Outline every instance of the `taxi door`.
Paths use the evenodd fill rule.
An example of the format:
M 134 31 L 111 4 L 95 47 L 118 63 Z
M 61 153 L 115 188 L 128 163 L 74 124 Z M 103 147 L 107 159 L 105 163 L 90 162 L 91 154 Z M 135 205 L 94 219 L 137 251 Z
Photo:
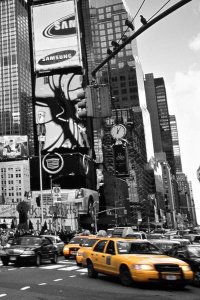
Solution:
M 117 259 L 116 255 L 115 244 L 113 240 L 109 241 L 106 247 L 104 255 L 105 256 L 105 260 L 104 269 L 106 273 L 111 274 L 116 274 L 117 272 L 117 263 L 116 265 Z
M 105 267 L 105 260 L 106 260 L 104 251 L 107 240 L 100 240 L 96 245 L 90 255 L 91 255 L 91 257 L 95 270 L 104 271 Z

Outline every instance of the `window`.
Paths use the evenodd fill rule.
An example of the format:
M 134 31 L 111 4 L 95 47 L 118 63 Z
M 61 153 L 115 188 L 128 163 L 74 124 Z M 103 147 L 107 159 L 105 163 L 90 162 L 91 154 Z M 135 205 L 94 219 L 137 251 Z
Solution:
M 109 241 L 108 245 L 106 249 L 106 253 L 109 254 L 110 254 L 114 255 L 115 253 L 115 248 L 114 241 Z
M 103 252 L 104 251 L 104 247 L 105 247 L 107 241 L 106 240 L 102 240 L 98 242 L 94 249 L 94 251 L 99 252 Z

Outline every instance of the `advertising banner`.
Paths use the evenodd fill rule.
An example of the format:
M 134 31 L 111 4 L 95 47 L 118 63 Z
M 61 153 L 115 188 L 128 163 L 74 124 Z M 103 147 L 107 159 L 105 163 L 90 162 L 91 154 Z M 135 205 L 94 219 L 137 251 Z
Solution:
M 28 138 L 27 136 L 23 136 L 16 135 L 12 136 L 0 136 L 0 159 L 8 159 L 23 158 L 27 158 L 28 156 Z
M 34 56 L 34 64 L 35 72 L 40 72 L 49 71 L 62 68 L 77 67 L 82 67 L 80 48 L 80 38 L 78 18 L 74 0 L 64 0 L 43 4 L 33 5 L 31 9 L 32 29 Z

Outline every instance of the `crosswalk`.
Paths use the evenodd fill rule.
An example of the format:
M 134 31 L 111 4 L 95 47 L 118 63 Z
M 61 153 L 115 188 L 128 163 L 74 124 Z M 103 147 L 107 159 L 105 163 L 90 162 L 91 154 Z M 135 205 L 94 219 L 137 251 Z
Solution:
M 77 266 L 75 261 L 65 260 L 61 260 L 56 264 L 42 264 L 39 268 L 39 269 L 46 270 L 56 270 L 69 272 L 73 272 L 73 271 L 77 272 L 82 275 L 87 273 L 87 268 L 83 268 L 79 266 Z M 13 270 L 25 268 L 37 268 L 39 267 L 27 266 L 20 267 L 16 267 L 13 265 L 9 264 L 7 267 L 3 267 L 11 271 Z M 0 267 L 3 266 L 1 260 L 0 262 Z

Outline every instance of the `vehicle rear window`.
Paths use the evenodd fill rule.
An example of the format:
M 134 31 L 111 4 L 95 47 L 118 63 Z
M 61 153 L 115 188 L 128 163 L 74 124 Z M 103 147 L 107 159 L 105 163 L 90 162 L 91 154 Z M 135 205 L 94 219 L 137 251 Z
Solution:
M 91 247 L 96 243 L 98 239 L 89 239 L 83 243 L 82 246 L 85 247 Z
M 73 239 L 69 241 L 69 244 L 83 244 L 87 239 L 88 238 L 75 237 L 77 238 L 73 238 Z
M 24 246 L 28 245 L 26 246 L 33 245 L 39 245 L 41 244 L 41 240 L 40 238 L 24 237 L 17 237 L 19 238 L 15 238 L 12 243 L 12 245 L 20 245 Z

